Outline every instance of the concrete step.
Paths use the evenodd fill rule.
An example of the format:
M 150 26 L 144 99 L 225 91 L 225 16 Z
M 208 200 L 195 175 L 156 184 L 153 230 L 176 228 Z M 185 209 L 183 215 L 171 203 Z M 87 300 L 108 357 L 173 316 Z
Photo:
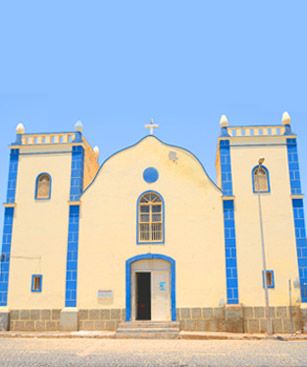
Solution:
M 120 323 L 116 331 L 115 338 L 143 339 L 175 339 L 179 338 L 179 331 L 180 331 L 178 322 L 168 322 L 140 321 L 135 321 L 131 322 L 124 322 Z
M 121 327 L 117 328 L 116 332 L 119 333 L 123 334 L 124 333 L 153 333 L 157 332 L 162 333 L 179 333 L 181 329 L 177 328 L 154 328 L 119 328 Z
M 163 321 L 134 321 L 130 322 L 122 322 L 119 324 L 119 328 L 129 328 L 127 329 L 136 328 L 179 328 L 179 322 Z
M 168 332 L 168 333 L 163 332 L 163 333 L 156 332 L 152 333 L 144 332 L 137 332 L 121 333 L 117 333 L 116 331 L 115 338 L 120 339 L 178 339 L 179 337 L 179 333 L 171 332 L 173 333 Z

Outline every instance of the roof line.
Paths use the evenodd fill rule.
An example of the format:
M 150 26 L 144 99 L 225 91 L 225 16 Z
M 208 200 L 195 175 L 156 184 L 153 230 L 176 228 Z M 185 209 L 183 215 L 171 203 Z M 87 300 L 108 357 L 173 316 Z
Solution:
M 222 193 L 222 190 L 217 185 L 211 178 L 207 172 L 204 166 L 197 156 L 193 153 L 187 149 L 177 145 L 174 145 L 166 143 L 157 137 L 153 135 L 146 135 L 135 143 L 129 146 L 123 148 L 119 150 L 112 154 L 103 161 L 98 170 L 95 176 L 91 182 L 85 189 L 82 194 L 81 197 L 87 192 L 94 183 L 96 180 L 100 172 L 108 161 L 116 155 L 126 150 L 133 148 L 144 140 L 149 137 L 155 138 L 157 140 L 161 143 L 169 147 L 171 147 L 181 149 L 186 152 L 190 154 L 199 163 L 205 174 L 209 179 L 212 184 Z

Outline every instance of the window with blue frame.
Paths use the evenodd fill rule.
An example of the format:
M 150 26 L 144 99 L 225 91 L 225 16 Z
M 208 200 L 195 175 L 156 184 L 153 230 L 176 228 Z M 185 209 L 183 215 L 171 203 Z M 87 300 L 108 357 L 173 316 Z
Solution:
M 140 243 L 157 242 L 161 242 L 163 239 L 163 202 L 161 197 L 156 193 L 152 192 L 148 192 L 140 197 L 138 204 L 138 238 Z
M 270 191 L 270 187 L 269 172 L 267 168 L 262 165 L 260 165 L 253 168 L 252 172 L 253 188 L 253 192 L 256 193 L 269 193 Z
M 42 275 L 38 274 L 34 274 L 32 275 L 31 288 L 31 292 L 42 292 Z
M 272 270 L 267 270 L 266 272 L 262 271 L 263 288 L 265 288 L 265 280 L 266 282 L 267 288 L 275 288 L 274 271 Z
M 35 195 L 35 199 L 38 200 L 49 200 L 51 197 L 51 176 L 47 173 L 43 173 L 39 174 L 36 180 Z

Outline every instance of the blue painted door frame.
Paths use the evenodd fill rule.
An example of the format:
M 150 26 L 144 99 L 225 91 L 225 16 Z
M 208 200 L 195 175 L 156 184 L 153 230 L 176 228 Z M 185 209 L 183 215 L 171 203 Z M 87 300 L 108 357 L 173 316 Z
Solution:
M 143 260 L 158 259 L 166 261 L 170 264 L 171 276 L 171 320 L 176 322 L 176 264 L 174 259 L 165 255 L 157 254 L 141 254 L 143 255 L 138 255 L 131 258 L 126 261 L 126 321 L 131 321 L 131 268 L 133 263 L 137 261 Z

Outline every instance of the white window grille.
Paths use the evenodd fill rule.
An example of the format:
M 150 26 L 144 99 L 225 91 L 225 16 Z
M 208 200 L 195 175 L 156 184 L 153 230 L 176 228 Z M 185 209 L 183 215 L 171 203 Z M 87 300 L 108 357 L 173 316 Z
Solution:
M 49 175 L 47 174 L 41 174 L 38 178 L 37 183 L 37 187 L 36 198 L 39 199 L 48 199 L 50 198 L 51 186 L 51 179 Z
M 141 242 L 158 242 L 162 241 L 163 235 L 163 205 L 161 197 L 155 193 L 145 193 L 141 198 L 139 202 L 139 224 L 138 222 L 139 240 Z
M 257 192 L 268 192 L 269 190 L 269 186 L 268 173 L 266 169 L 262 167 L 257 167 L 254 171 L 254 191 Z

